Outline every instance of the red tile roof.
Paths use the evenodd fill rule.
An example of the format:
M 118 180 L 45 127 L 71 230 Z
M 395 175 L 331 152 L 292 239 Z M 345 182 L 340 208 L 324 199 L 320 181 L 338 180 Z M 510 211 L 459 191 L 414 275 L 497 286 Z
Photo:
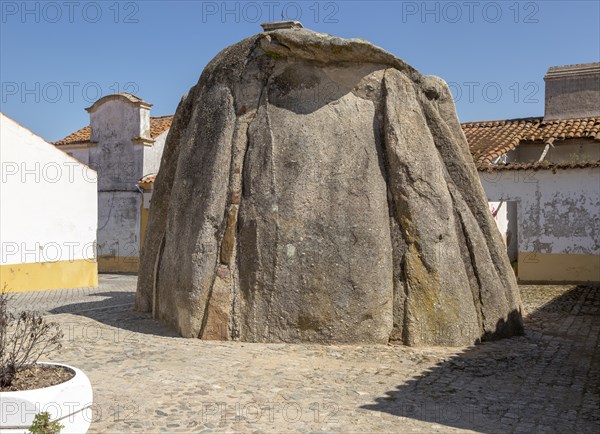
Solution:
M 499 157 L 514 149 L 523 141 L 540 141 L 547 144 L 550 140 L 561 140 L 573 138 L 588 138 L 600 141 L 600 118 L 563 119 L 550 121 L 544 121 L 542 117 L 529 118 L 509 120 L 462 123 L 462 127 L 468 142 L 472 154 L 477 164 L 489 164 Z
M 140 185 L 150 184 L 154 182 L 155 182 L 156 175 L 154 174 L 149 174 L 151 175 L 146 175 L 139 180 L 138 183 Z
M 488 164 L 478 164 L 478 170 L 484 172 L 491 172 L 501 170 L 531 170 L 535 171 L 540 170 L 552 170 L 552 171 L 577 168 L 593 168 L 600 167 L 600 160 L 598 161 L 582 161 L 574 162 L 552 163 L 547 161 L 523 163 L 513 163 L 492 165 Z
M 54 145 L 59 146 L 66 145 L 85 144 L 90 143 L 90 136 L 91 130 L 89 125 L 60 140 L 53 143 Z M 150 136 L 154 139 L 170 128 L 173 120 L 173 114 L 168 116 L 156 117 L 150 117 Z
M 90 125 L 83 128 L 60 140 L 52 143 L 56 146 L 78 144 L 89 143 L 90 139 Z
M 157 137 L 161 134 L 170 129 L 171 125 L 173 121 L 174 115 L 167 115 L 169 116 L 155 117 L 151 117 L 150 130 L 151 138 L 155 139 Z

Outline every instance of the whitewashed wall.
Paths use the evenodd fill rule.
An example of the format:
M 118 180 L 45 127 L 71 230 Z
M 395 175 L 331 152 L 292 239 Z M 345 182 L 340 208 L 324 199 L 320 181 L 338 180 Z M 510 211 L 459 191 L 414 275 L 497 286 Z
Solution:
M 480 172 L 480 178 L 489 201 L 515 201 L 518 227 L 519 273 L 523 272 L 532 280 L 576 280 L 579 274 L 583 280 L 596 280 L 600 273 L 600 168 L 587 168 L 583 169 L 569 169 L 526 171 L 509 170 L 489 172 Z M 536 271 L 535 276 L 521 267 Z M 546 273 L 547 279 L 541 273 Z
M 72 261 L 82 259 L 95 259 L 95 247 L 97 224 L 97 181 L 96 172 L 72 158 L 5 115 L 0 113 L 1 126 L 0 131 L 0 157 L 2 177 L 0 197 L 0 238 L 2 246 L 1 265 L 39 262 Z
M 140 253 L 141 211 L 142 193 L 135 191 L 99 191 L 98 236 L 98 256 L 114 258 L 138 258 Z
M 100 271 L 122 271 L 133 272 L 137 271 L 140 248 L 140 228 L 142 192 L 138 189 L 138 181 L 143 176 L 144 152 L 148 146 L 141 143 L 140 138 L 149 138 L 150 126 L 149 109 L 131 102 L 129 98 L 115 95 L 97 101 L 90 109 L 91 141 L 96 144 L 89 149 L 89 165 L 98 171 L 99 182 L 98 251 Z
M 89 166 L 90 146 L 83 147 L 79 147 L 71 146 L 73 147 L 66 146 L 62 146 L 58 149 L 62 150 L 77 160 L 84 164 Z
M 144 152 L 143 172 L 144 176 L 158 173 L 166 139 L 169 129 L 156 137 L 155 142 L 150 146 L 145 147 Z

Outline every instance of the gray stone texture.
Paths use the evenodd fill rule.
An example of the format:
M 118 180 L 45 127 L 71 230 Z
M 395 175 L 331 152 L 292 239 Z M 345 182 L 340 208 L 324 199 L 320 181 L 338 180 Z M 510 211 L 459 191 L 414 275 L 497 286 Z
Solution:
M 518 288 L 464 138 L 447 85 L 437 77 L 425 77 L 399 59 L 365 41 L 341 39 L 300 28 L 266 31 L 225 49 L 207 65 L 199 81 L 181 101 L 167 140 L 156 184 L 141 261 L 135 307 L 174 327 L 182 336 L 210 339 L 236 339 L 255 342 L 384 343 L 392 340 L 411 345 L 466 345 L 482 340 L 522 333 L 521 304 Z

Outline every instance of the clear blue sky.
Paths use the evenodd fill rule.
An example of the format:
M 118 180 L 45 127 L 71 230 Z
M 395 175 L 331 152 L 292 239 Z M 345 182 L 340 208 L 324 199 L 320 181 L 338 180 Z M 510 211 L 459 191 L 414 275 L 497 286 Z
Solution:
M 543 115 L 544 85 L 543 76 L 549 66 L 600 61 L 600 1 L 458 1 L 454 2 L 390 1 L 281 1 L 227 2 L 177 1 L 85 1 L 27 2 L 2 0 L 0 55 L 1 111 L 50 141 L 59 139 L 88 124 L 88 115 L 83 109 L 98 97 L 116 91 L 131 91 L 153 104 L 152 116 L 172 114 L 180 98 L 197 80 L 203 68 L 221 49 L 259 31 L 259 22 L 281 19 L 282 11 L 287 18 L 300 18 L 305 27 L 339 36 L 364 38 L 400 57 L 424 73 L 438 75 L 451 84 L 461 121 L 510 118 Z

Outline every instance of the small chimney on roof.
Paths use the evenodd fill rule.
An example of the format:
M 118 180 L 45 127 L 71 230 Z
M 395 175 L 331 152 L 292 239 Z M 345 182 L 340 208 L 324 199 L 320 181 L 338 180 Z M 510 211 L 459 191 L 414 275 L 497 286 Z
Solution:
M 544 119 L 548 120 L 572 118 L 600 117 L 600 63 L 593 63 L 550 67 L 544 78 L 545 82 L 545 110 Z
M 299 21 L 291 20 L 286 21 L 281 21 L 262 23 L 261 26 L 265 32 L 270 31 L 283 29 L 302 28 L 304 27 Z

